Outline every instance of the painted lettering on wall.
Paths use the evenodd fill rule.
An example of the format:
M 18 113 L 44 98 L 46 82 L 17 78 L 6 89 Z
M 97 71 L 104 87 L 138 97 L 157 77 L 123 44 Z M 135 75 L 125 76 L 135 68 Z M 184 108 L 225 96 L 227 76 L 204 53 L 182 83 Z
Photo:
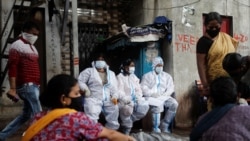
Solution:
M 234 34 L 234 38 L 240 42 L 243 43 L 243 42 L 247 42 L 248 40 L 248 36 L 241 33 L 236 34 L 238 33 Z
M 55 51 L 56 48 L 57 50 L 57 45 L 55 39 L 55 33 L 56 35 L 55 28 L 56 28 L 54 24 L 55 23 L 51 23 L 49 27 L 51 32 L 50 42 L 49 47 L 51 55 L 52 59 L 51 57 L 52 70 L 55 71 L 57 66 L 57 55 Z
M 239 45 L 237 50 L 240 51 L 244 51 L 249 50 L 248 41 L 249 43 L 248 38 L 248 36 L 242 33 L 235 33 L 233 37 L 237 40 L 239 41 Z
M 186 34 L 177 34 L 177 38 L 175 43 L 174 44 L 176 48 L 176 51 L 179 52 L 188 52 L 195 53 L 196 48 L 196 44 L 199 38 L 192 35 Z

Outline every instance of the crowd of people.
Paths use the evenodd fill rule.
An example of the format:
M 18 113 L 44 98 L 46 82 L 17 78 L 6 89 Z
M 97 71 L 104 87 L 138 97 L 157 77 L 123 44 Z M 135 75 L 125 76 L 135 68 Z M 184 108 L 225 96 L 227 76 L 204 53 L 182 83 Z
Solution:
M 109 69 L 104 53 L 96 53 L 96 54 L 92 63 L 92 67 L 86 69 L 81 72 L 78 78 L 78 81 L 81 91 L 85 93 L 83 102 L 84 112 L 91 119 L 97 122 L 101 113 L 106 118 L 106 127 L 110 129 L 116 130 L 120 128 L 124 134 L 129 134 L 133 126 L 133 123 L 145 117 L 151 107 L 152 117 L 152 131 L 159 133 L 164 132 L 171 133 L 170 124 L 173 122 L 178 105 L 177 101 L 170 96 L 174 93 L 174 85 L 172 77 L 167 73 L 163 71 L 163 61 L 161 57 L 157 57 L 152 60 L 152 71 L 143 75 L 141 82 L 138 77 L 134 74 L 135 70 L 135 62 L 129 58 L 121 63 L 120 73 L 117 75 Z M 161 130 L 159 127 L 161 118 L 160 115 L 165 110 L 166 115 L 162 120 Z M 154 105 L 157 100 L 158 105 Z
M 216 12 L 210 12 L 204 17 L 205 34 L 198 40 L 196 52 L 198 71 L 202 86 L 200 88 L 204 94 L 208 97 L 207 106 L 207 112 L 200 116 L 195 126 L 192 130 L 190 136 L 190 141 L 209 141 L 232 140 L 250 140 L 249 132 L 250 130 L 250 126 L 247 122 L 249 119 L 248 113 L 250 112 L 250 108 L 247 101 L 250 97 L 250 90 L 249 83 L 242 81 L 250 66 L 250 56 L 241 56 L 238 52 L 237 54 L 238 41 L 225 33 L 220 32 L 222 21 L 220 14 Z
M 133 126 L 134 122 L 143 119 L 147 114 L 150 108 L 152 113 L 152 131 L 159 133 L 163 132 L 167 133 L 171 133 L 170 124 L 173 122 L 178 105 L 177 101 L 170 95 L 174 95 L 174 85 L 172 77 L 167 73 L 163 71 L 163 61 L 161 57 L 156 57 L 152 62 L 152 71 L 144 75 L 141 81 L 135 74 L 135 62 L 131 59 L 124 60 L 121 64 L 120 73 L 116 75 L 109 67 L 105 59 L 105 54 L 100 52 L 96 53 L 92 63 L 92 67 L 87 68 L 82 71 L 77 78 L 64 74 L 58 74 L 50 79 L 43 93 L 39 94 L 40 79 L 39 56 L 34 44 L 38 38 L 39 32 L 39 27 L 35 22 L 29 21 L 24 24 L 23 28 L 18 40 L 13 43 L 9 51 L 10 56 L 8 61 L 10 90 L 7 93 L 8 98 L 15 102 L 21 100 L 24 102 L 22 114 L 18 116 L 3 129 L 0 133 L 0 140 L 4 141 L 16 131 L 27 121 L 31 120 L 30 126 L 24 133 L 22 139 L 24 141 L 32 140 L 36 141 L 45 140 L 117 140 L 131 141 L 136 140 L 129 135 Z M 159 115 L 165 111 L 165 115 L 161 122 L 161 127 L 159 127 L 161 118 Z M 99 123 L 99 118 L 103 116 L 105 119 L 105 124 Z
M 120 73 L 116 74 L 110 69 L 106 61 L 105 54 L 101 53 L 96 53 L 92 63 L 92 67 L 87 68 L 82 71 L 77 78 L 64 74 L 59 74 L 51 78 L 48 83 L 44 92 L 39 95 L 39 86 L 40 72 L 38 62 L 38 54 L 36 49 L 33 45 L 38 37 L 39 32 L 39 28 L 34 22 L 27 22 L 23 28 L 22 33 L 17 41 L 12 44 L 9 54 L 9 75 L 10 89 L 6 95 L 15 102 L 24 100 L 23 113 L 6 126 L 0 133 L 0 141 L 3 141 L 20 128 L 22 124 L 31 119 L 31 123 L 28 129 L 23 133 L 22 141 L 61 140 L 111 140 L 131 141 L 136 140 L 130 135 L 134 122 L 142 119 L 150 112 L 152 119 L 152 132 L 159 133 L 171 133 L 171 125 L 173 123 L 178 106 L 178 102 L 175 98 L 175 90 L 172 76 L 163 70 L 164 63 L 162 58 L 158 56 L 152 60 L 152 70 L 143 75 L 141 81 L 135 74 L 136 67 L 135 61 L 129 58 L 121 62 Z M 236 52 L 238 42 L 227 34 L 220 31 L 222 21 L 220 15 L 216 12 L 209 12 L 204 19 L 205 33 L 198 41 L 196 52 L 198 72 L 202 85 L 201 89 L 206 92 L 208 99 L 208 112 L 201 116 L 190 134 L 190 141 L 203 140 L 250 140 L 249 131 L 249 119 L 247 113 L 250 112 L 249 106 L 237 106 L 240 105 L 248 105 L 247 99 L 250 97 L 250 86 L 241 80 L 250 68 L 250 56 L 242 56 Z M 103 125 L 98 121 L 102 115 L 105 119 L 105 124 Z
M 117 76 L 113 71 L 109 70 L 109 67 L 105 60 L 105 55 L 102 53 L 97 53 L 92 63 L 92 67 L 87 68 L 82 71 L 77 79 L 71 76 L 64 74 L 60 74 L 55 76 L 49 81 L 45 92 L 41 94 L 40 98 L 41 104 L 47 109 L 40 112 L 36 113 L 31 123 L 31 126 L 26 130 L 22 139 L 23 141 L 32 140 L 36 141 L 45 140 L 85 140 L 118 140 L 131 141 L 135 140 L 133 137 L 129 136 L 134 122 L 144 118 L 150 107 L 153 114 L 152 125 L 153 123 L 152 131 L 158 133 L 171 133 L 170 124 L 173 122 L 178 105 L 177 101 L 171 96 L 174 92 L 174 86 L 172 77 L 167 73 L 163 71 L 163 61 L 161 57 L 157 57 L 153 60 L 152 71 L 144 75 L 141 83 L 138 77 L 134 74 L 135 70 L 135 62 L 130 58 L 121 63 L 121 71 Z M 164 109 L 166 114 L 162 121 L 161 129 L 158 127 L 160 123 L 160 113 L 164 111 Z M 101 113 L 105 119 L 105 125 L 102 125 L 99 121 Z M 157 105 L 151 104 L 156 100 L 161 103 Z

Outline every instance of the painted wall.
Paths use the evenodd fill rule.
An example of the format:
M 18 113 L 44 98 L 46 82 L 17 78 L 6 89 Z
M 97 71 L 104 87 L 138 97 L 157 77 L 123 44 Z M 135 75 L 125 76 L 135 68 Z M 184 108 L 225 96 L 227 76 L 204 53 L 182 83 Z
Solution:
M 133 25 L 140 25 L 152 23 L 153 19 L 157 16 L 165 16 L 173 21 L 173 39 L 171 43 L 164 46 L 163 57 L 165 62 L 165 70 L 173 76 L 174 80 L 177 99 L 180 105 L 177 113 L 176 120 L 177 126 L 186 127 L 192 125 L 196 118 L 197 106 L 198 108 L 197 98 L 194 87 L 194 81 L 199 79 L 196 63 L 196 44 L 198 39 L 202 36 L 203 32 L 202 14 L 212 11 L 216 11 L 225 16 L 232 16 L 233 20 L 233 36 L 240 41 L 239 47 L 237 51 L 243 55 L 248 55 L 250 51 L 249 42 L 250 31 L 249 27 L 250 1 L 246 0 L 223 0 L 219 1 L 215 0 L 156 0 L 143 0 L 141 5 L 137 4 L 132 12 L 137 14 L 131 15 L 131 19 L 140 19 L 140 21 L 135 20 Z
M 49 22 L 49 18 L 47 14 L 46 14 L 45 21 L 45 27 L 46 35 L 45 33 L 46 43 L 46 61 L 47 73 L 46 78 L 47 76 L 47 81 L 52 77 L 57 74 L 62 72 L 62 68 L 61 63 L 63 62 L 61 56 L 61 51 L 60 34 L 60 28 L 61 22 L 56 15 L 53 16 L 51 22 Z M 47 13 L 48 10 L 46 5 L 45 9 L 46 13 Z

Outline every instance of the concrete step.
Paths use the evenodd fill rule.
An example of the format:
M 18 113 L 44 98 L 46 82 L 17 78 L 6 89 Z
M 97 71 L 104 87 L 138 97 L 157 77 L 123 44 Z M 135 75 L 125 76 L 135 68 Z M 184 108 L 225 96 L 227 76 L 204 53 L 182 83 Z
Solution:
M 4 95 L 1 97 L 0 98 L 0 130 L 2 130 L 9 123 L 20 114 L 21 114 L 22 110 L 22 101 L 18 101 L 17 103 L 14 103 L 10 100 Z M 27 128 L 28 127 L 28 123 L 24 123 L 24 125 L 15 133 L 6 140 L 7 141 L 17 141 L 21 140 L 21 137 L 23 133 Z

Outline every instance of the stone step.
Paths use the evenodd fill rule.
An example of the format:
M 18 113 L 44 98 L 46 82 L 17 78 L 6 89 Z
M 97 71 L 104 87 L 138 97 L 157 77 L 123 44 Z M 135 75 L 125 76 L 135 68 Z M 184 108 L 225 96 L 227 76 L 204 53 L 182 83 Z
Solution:
M 22 102 L 20 101 L 16 103 L 14 103 L 11 101 L 4 98 L 3 98 L 0 99 L 2 100 L 4 99 L 4 101 L 5 102 L 1 101 L 0 108 L 0 130 L 2 130 L 9 123 L 20 114 L 22 113 Z M 24 123 L 22 127 L 16 132 L 7 139 L 6 141 L 17 141 L 21 140 L 21 137 L 23 133 L 27 128 L 29 123 L 27 122 L 28 123 Z

